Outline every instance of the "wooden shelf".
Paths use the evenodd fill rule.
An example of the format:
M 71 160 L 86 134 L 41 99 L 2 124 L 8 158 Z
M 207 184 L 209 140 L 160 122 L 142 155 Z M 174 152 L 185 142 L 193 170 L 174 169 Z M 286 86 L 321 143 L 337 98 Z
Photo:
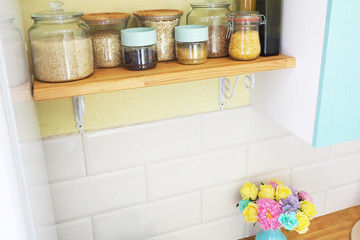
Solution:
M 33 92 L 34 100 L 38 101 L 101 93 L 120 90 L 162 85 L 176 83 L 200 80 L 249 73 L 268 71 L 296 67 L 296 59 L 285 55 L 280 55 L 271 57 L 260 57 L 253 61 L 235 61 L 228 58 L 223 58 L 209 59 L 207 63 L 198 65 L 182 65 L 173 61 L 158 63 L 158 66 L 154 69 L 143 71 L 131 71 L 123 68 L 101 69 L 96 69 L 93 75 L 85 79 L 77 81 L 61 83 L 47 83 L 34 80 Z

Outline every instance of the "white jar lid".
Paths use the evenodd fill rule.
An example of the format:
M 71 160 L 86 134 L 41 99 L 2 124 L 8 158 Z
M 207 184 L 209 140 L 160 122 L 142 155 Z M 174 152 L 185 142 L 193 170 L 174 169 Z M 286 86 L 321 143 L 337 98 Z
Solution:
M 208 26 L 202 25 L 185 25 L 183 26 L 179 26 L 175 27 L 175 41 L 180 42 L 199 42 L 208 41 Z
M 122 45 L 125 46 L 133 47 L 142 46 L 146 46 L 153 45 L 157 43 L 156 30 L 153 28 L 142 27 L 138 28 L 133 28 L 125 29 L 121 30 L 121 37 Z

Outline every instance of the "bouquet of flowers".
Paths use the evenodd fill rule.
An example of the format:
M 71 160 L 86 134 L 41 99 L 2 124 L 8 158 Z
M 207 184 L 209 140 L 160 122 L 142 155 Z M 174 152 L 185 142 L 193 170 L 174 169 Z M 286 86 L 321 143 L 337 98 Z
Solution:
M 277 180 L 273 180 L 267 184 L 261 184 L 258 189 L 256 185 L 249 182 L 242 186 L 240 191 L 242 199 L 237 205 L 242 213 L 246 222 L 251 222 L 255 224 L 259 221 L 261 229 L 265 231 L 270 230 L 276 230 L 282 227 L 289 231 L 294 230 L 300 234 L 306 233 L 310 224 L 310 220 L 317 214 L 316 208 L 313 203 L 313 199 L 306 191 L 298 191 L 291 186 L 284 186 L 284 184 Z

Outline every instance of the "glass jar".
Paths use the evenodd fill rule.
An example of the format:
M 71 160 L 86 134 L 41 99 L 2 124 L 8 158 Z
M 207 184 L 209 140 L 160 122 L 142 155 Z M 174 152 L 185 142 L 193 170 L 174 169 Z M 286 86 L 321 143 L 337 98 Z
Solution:
M 229 46 L 229 54 L 232 59 L 237 60 L 253 60 L 257 58 L 260 54 L 261 50 L 259 35 L 259 25 L 266 23 L 264 16 L 255 11 L 250 12 L 246 12 L 242 12 L 232 13 L 228 14 L 229 24 L 228 38 L 231 35 Z
M 192 8 L 191 12 L 187 16 L 187 24 L 202 25 L 208 26 L 209 37 L 208 48 L 208 57 L 223 57 L 228 55 L 228 47 L 229 41 L 226 37 L 227 27 L 227 14 L 231 11 L 229 10 L 230 2 L 226 1 L 225 2 L 221 2 L 193 3 L 190 4 Z
M 25 43 L 22 38 L 21 32 L 17 29 L 13 22 L 15 18 L 11 15 L 0 15 L 0 55 L 4 61 L 0 60 L 3 64 L 4 70 L 3 74 L 0 80 L 8 80 L 10 88 L 21 85 L 27 82 L 30 83 L 30 76 L 26 53 L 25 48 Z M 6 79 L 2 79 L 3 76 Z
M 121 43 L 121 35 L 120 33 L 122 29 L 126 29 L 130 18 L 130 14 L 126 13 L 118 13 L 113 12 L 111 13 L 99 13 L 85 14 L 82 18 L 90 28 L 90 36 L 92 43 L 93 54 L 94 60 L 94 64 L 95 68 L 107 68 L 116 67 L 120 66 L 122 62 Z
M 71 11 L 66 11 L 62 8 L 64 4 L 60 1 L 51 1 L 50 4 L 51 9 L 33 14 L 31 16 L 35 23 L 29 28 L 29 35 L 35 76 L 37 80 L 48 82 L 63 82 L 76 80 L 84 78 L 92 74 L 94 70 L 93 65 L 93 58 L 91 40 L 89 36 L 89 28 L 81 18 L 83 12 Z
M 207 49 L 208 35 L 208 26 L 202 25 L 186 25 L 184 26 L 179 26 L 175 27 L 175 41 L 176 41 L 175 45 L 177 62 L 181 64 L 201 64 L 206 62 L 208 53 Z
M 152 69 L 156 67 L 157 63 L 157 56 L 156 41 L 157 43 L 156 30 L 153 28 L 129 28 L 121 31 L 122 45 L 122 51 L 124 63 L 125 67 L 130 70 L 135 70 L 135 71 Z
M 175 49 L 174 28 L 179 25 L 180 20 L 182 15 L 183 15 L 183 11 L 178 10 L 166 9 L 157 9 L 155 10 L 151 10 L 137 11 L 133 13 L 136 18 L 139 27 L 150 27 L 156 29 L 157 37 L 157 51 L 158 61 L 167 61 L 175 59 Z
M 256 0 L 239 0 L 240 11 L 256 11 Z

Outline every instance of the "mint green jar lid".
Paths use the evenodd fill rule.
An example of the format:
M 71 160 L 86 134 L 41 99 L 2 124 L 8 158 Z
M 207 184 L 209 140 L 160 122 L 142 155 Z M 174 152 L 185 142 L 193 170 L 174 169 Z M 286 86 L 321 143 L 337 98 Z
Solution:
M 139 27 L 141 28 L 133 28 L 125 29 L 121 30 L 121 37 L 122 45 L 125 46 L 131 47 L 148 46 L 153 45 L 157 43 L 156 30 L 153 28 L 143 27 Z
M 202 25 L 182 25 L 184 26 L 179 26 L 175 27 L 175 41 L 180 42 L 199 42 L 208 41 L 208 26 Z

